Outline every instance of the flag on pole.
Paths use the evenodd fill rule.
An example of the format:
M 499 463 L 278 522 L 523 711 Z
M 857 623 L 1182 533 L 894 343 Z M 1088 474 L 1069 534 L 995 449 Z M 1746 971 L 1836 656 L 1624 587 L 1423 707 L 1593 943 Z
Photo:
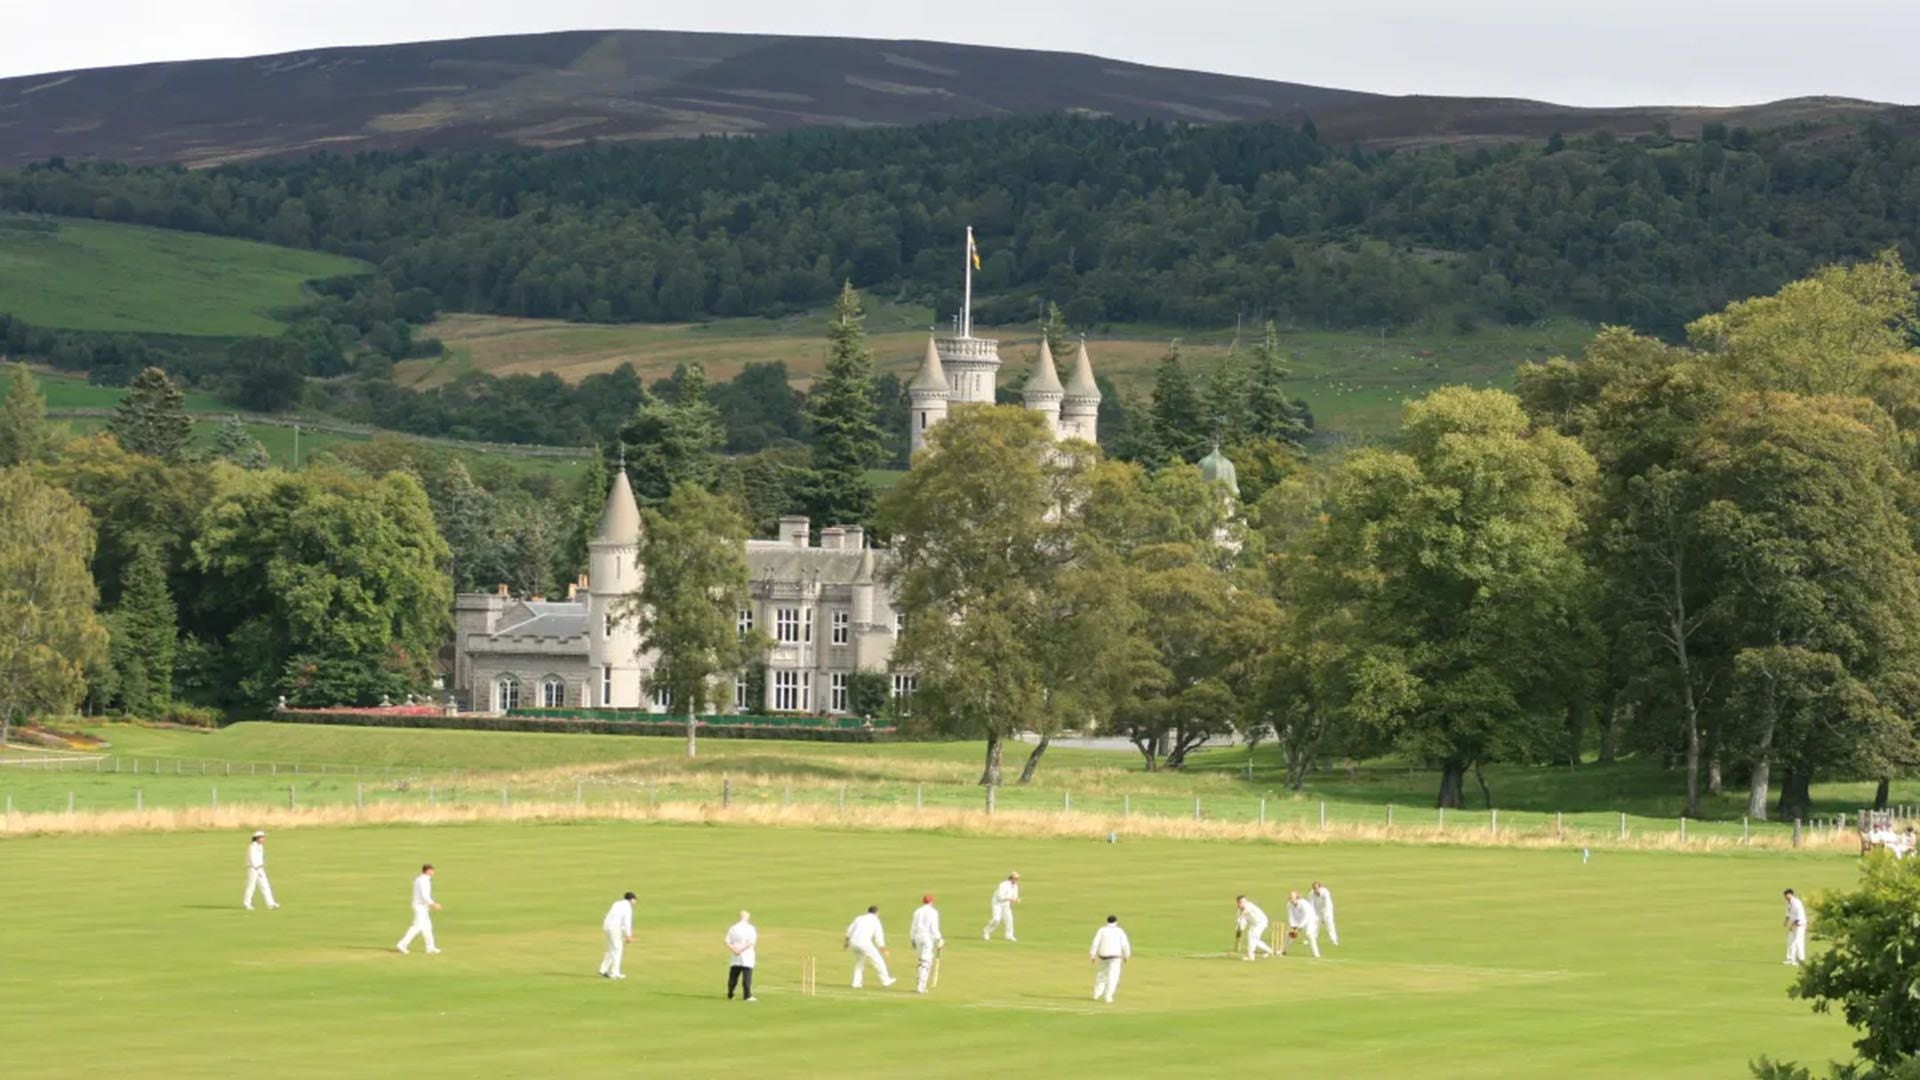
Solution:
M 981 260 L 973 236 L 971 228 L 968 228 L 967 239 L 968 254 L 974 269 L 978 270 L 982 268 Z

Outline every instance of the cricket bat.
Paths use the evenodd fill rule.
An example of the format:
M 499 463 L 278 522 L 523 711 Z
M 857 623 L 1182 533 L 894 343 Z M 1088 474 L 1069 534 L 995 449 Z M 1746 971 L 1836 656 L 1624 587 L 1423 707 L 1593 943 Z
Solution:
M 1236 927 L 1233 944 L 1229 956 L 1238 955 L 1245 931 L 1245 927 Z
M 931 966 L 930 979 L 930 988 L 937 988 L 939 984 L 939 979 L 941 967 L 941 959 L 937 954 Z

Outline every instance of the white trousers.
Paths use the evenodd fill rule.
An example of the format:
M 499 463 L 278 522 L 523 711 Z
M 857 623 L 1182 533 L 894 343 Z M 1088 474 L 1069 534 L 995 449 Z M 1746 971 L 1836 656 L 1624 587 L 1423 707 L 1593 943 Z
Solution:
M 1318 922 L 1297 927 L 1301 935 L 1307 942 L 1312 954 L 1316 958 L 1320 958 L 1321 954 L 1318 943 L 1318 939 L 1320 928 Z M 1287 950 L 1283 946 L 1282 953 Z
M 857 990 L 863 986 L 865 968 L 869 963 L 874 967 L 883 985 L 891 984 L 893 980 L 890 975 L 884 959 L 878 949 L 871 945 L 851 946 L 856 957 L 851 986 Z
M 263 868 L 249 867 L 243 903 L 246 908 L 251 908 L 256 889 L 261 891 L 269 908 L 277 906 L 273 896 L 267 873 Z
M 1325 913 L 1321 919 L 1321 924 L 1324 928 L 1331 944 L 1337 946 L 1339 942 L 1336 925 L 1332 913 Z
M 983 938 L 990 938 L 995 929 L 1004 925 L 1004 937 L 1008 940 L 1015 940 L 1015 928 L 1013 906 L 1011 902 L 996 902 L 991 905 L 991 919 L 983 931 Z
M 606 976 L 617 977 L 621 976 L 621 966 L 625 943 L 625 933 L 618 929 L 605 929 L 607 948 L 599 968 L 599 974 Z
M 1124 960 L 1118 957 L 1096 960 L 1096 977 L 1092 996 L 1094 1000 L 1102 1000 L 1111 1003 L 1120 981 Z
M 1253 960 L 1262 951 L 1271 956 L 1275 950 L 1265 940 L 1269 926 L 1267 921 L 1263 920 L 1254 923 L 1247 928 L 1247 950 L 1246 957 Z
M 431 909 L 423 905 L 413 905 L 413 921 L 409 929 L 398 944 L 398 948 L 405 950 L 417 936 L 424 937 L 426 947 L 429 952 L 437 951 L 433 931 L 431 917 Z
M 1806 959 L 1806 927 L 1804 923 L 1789 928 L 1787 947 L 1786 961 L 1792 963 L 1803 963 Z
M 924 993 L 928 990 L 931 971 L 938 954 L 936 947 L 932 942 L 918 944 L 917 949 L 917 990 Z

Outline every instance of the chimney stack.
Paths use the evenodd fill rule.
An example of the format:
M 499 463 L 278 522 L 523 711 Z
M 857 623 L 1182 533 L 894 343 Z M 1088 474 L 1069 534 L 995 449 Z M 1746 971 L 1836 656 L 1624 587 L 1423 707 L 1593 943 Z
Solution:
M 497 586 L 497 595 L 502 598 L 509 598 L 511 595 L 509 585 L 505 583 L 502 583 Z
M 823 528 L 820 535 L 820 545 L 822 549 L 837 550 L 842 549 L 845 545 L 845 529 L 839 526 L 829 526 Z
M 844 535 L 842 546 L 848 550 L 864 550 L 865 546 L 864 527 L 857 525 L 848 525 L 842 527 Z
M 805 548 L 809 546 L 810 534 L 810 522 L 806 516 L 792 515 L 779 518 L 779 537 L 782 542 L 794 547 Z

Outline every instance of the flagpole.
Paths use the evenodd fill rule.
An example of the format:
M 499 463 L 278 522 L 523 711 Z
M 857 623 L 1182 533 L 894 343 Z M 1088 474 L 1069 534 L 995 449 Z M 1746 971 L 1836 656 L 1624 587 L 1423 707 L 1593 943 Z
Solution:
M 962 316 L 961 338 L 971 338 L 971 280 L 975 247 L 974 248 L 973 229 L 969 225 L 966 230 L 966 248 L 963 256 L 965 277 Z

